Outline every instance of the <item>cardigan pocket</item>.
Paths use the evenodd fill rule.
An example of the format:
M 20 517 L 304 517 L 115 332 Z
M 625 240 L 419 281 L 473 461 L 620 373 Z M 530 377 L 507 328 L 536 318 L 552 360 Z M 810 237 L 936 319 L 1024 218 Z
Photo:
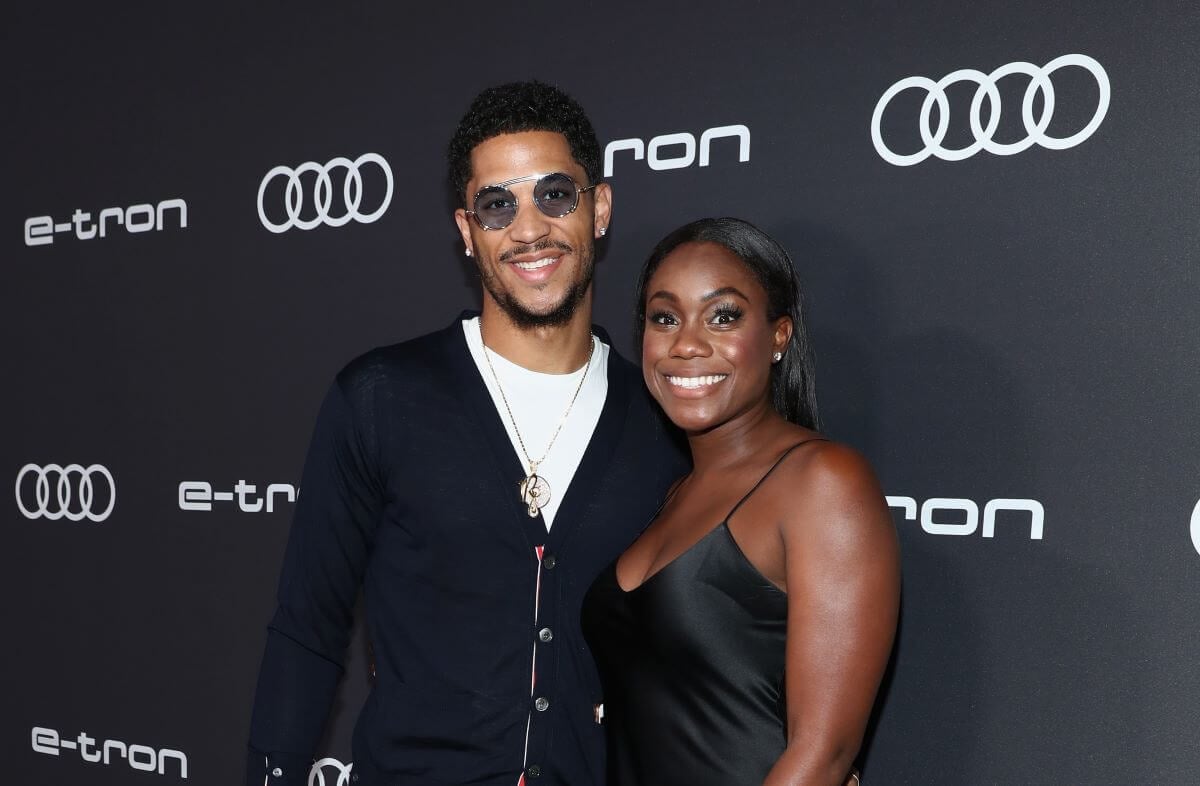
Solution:
M 394 683 L 386 688 L 375 687 L 372 717 L 364 734 L 371 759 L 388 775 L 425 777 L 432 782 L 464 783 L 481 781 L 521 770 L 524 726 L 528 711 L 524 700 L 507 701 L 475 692 L 426 684 Z

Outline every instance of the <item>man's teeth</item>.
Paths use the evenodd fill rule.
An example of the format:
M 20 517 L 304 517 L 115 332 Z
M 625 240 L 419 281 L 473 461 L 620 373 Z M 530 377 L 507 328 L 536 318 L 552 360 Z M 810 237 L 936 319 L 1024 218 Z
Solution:
M 673 385 L 685 388 L 697 388 L 714 384 L 721 381 L 728 376 L 724 374 L 714 375 L 692 377 L 672 376 L 667 376 L 668 381 Z
M 514 264 L 523 270 L 530 271 L 542 268 L 558 261 L 559 257 L 548 257 L 529 262 L 515 262 Z

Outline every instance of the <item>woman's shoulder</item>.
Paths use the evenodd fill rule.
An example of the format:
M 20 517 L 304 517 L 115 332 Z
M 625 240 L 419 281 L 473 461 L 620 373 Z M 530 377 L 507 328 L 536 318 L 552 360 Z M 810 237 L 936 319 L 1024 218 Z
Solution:
M 847 444 L 835 441 L 817 432 L 804 429 L 777 470 L 793 480 L 821 484 L 855 483 L 874 478 L 874 473 L 868 460 L 858 451 Z
M 831 440 L 815 432 L 808 432 L 777 466 L 770 492 L 782 509 L 803 514 L 815 514 L 825 517 L 836 511 L 852 512 L 867 509 L 886 512 L 886 504 L 877 478 L 869 462 L 860 452 L 845 444 Z

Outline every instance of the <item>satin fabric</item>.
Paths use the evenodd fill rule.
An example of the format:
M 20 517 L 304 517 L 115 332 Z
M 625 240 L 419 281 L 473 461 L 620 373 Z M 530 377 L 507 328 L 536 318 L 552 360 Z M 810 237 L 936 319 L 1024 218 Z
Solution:
M 783 455 L 715 529 L 632 591 L 625 592 L 617 582 L 615 561 L 598 576 L 584 599 L 583 628 L 602 677 L 607 738 L 609 786 L 759 786 L 784 750 L 786 738 L 785 651 L 788 595 L 764 577 L 742 552 L 727 524 L 733 514 L 797 445 Z

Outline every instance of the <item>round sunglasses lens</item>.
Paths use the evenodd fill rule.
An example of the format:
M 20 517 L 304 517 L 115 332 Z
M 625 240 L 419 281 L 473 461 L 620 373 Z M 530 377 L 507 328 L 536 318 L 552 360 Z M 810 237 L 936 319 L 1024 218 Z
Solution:
M 474 210 L 477 217 L 485 227 L 496 229 L 502 228 L 511 224 L 516 214 L 517 204 L 515 196 L 507 188 L 490 187 L 481 191 L 475 199 Z
M 562 217 L 572 212 L 576 208 L 578 197 L 578 189 L 576 183 L 569 176 L 559 173 L 544 176 L 535 184 L 534 197 L 539 207 L 544 214 L 553 217 Z

